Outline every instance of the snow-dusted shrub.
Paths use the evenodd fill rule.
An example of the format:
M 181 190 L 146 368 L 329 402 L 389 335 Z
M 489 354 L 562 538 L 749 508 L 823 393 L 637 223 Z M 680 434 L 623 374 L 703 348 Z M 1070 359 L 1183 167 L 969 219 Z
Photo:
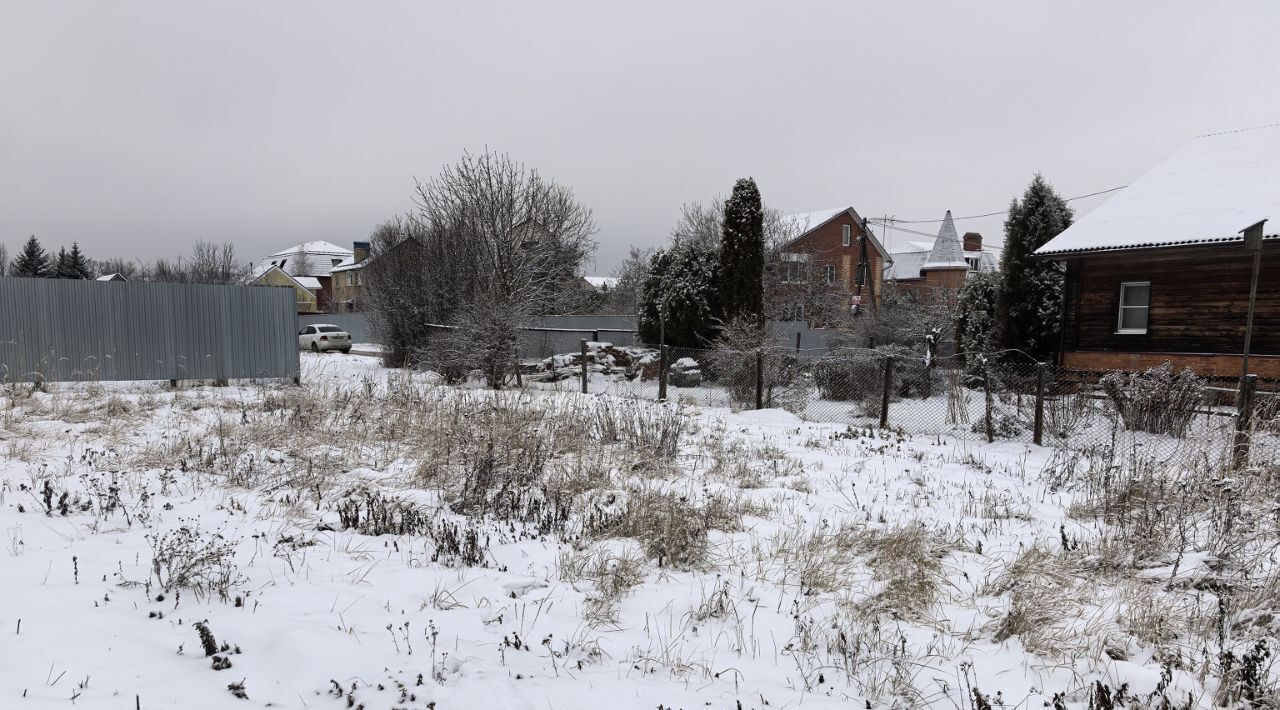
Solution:
M 878 401 L 883 389 L 883 359 L 866 355 L 856 355 L 849 357 L 834 357 L 821 360 L 814 366 L 814 379 L 822 398 L 837 401 Z
M 1202 401 L 1205 390 L 1205 382 L 1188 368 L 1176 374 L 1169 362 L 1140 373 L 1111 372 L 1102 378 L 1100 384 L 1127 430 L 1183 437 L 1194 415 L 1194 410 Z
M 215 594 L 224 601 L 230 598 L 230 590 L 246 582 L 245 578 L 240 574 L 234 560 L 237 541 L 225 539 L 221 534 L 202 531 L 198 526 L 185 526 L 162 533 L 146 535 L 152 549 L 152 574 L 156 583 L 166 591 L 187 588 L 193 590 L 198 596 Z

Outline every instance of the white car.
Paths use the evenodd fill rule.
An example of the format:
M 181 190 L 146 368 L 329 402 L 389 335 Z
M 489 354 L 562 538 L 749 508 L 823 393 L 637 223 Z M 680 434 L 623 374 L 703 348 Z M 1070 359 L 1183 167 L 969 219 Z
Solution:
M 330 350 L 338 350 L 345 354 L 350 352 L 352 345 L 350 335 L 337 326 L 329 324 L 314 324 L 302 328 L 299 332 L 299 343 L 300 349 L 308 349 L 314 352 L 318 352 Z

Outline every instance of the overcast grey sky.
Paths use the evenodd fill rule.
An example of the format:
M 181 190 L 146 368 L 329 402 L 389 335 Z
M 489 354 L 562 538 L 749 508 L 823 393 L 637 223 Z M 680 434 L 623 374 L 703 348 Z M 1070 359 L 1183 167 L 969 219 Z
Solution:
M 1002 210 L 1039 170 L 1067 197 L 1124 184 L 1200 133 L 1280 122 L 1280 60 L 1276 56 L 1280 3 L 1270 2 L 683 2 L 226 2 L 0 0 L 0 240 L 13 251 L 33 232 L 49 247 L 78 241 L 90 256 L 173 257 L 197 240 L 231 240 L 244 257 L 259 257 L 299 241 L 322 239 L 349 246 L 382 218 L 409 209 L 413 178 L 428 176 L 466 150 L 499 149 L 571 187 L 597 214 L 599 250 L 589 272 L 608 273 L 631 245 L 656 245 L 665 239 L 683 202 L 727 193 L 738 176 L 754 175 L 768 204 L 791 212 L 852 205 L 865 216 L 929 219 Z M 998 239 L 1001 218 L 959 223 Z M 1080 212 L 1099 204 L 1097 199 L 1074 203 Z

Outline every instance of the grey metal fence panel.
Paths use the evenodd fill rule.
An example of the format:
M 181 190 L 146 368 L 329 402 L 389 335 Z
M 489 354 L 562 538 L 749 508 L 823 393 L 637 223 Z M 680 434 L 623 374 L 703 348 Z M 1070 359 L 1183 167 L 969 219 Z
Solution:
M 293 378 L 300 373 L 294 293 L 291 289 L 279 288 L 12 278 L 0 278 L 0 381 L 38 381 Z
M 358 344 L 374 343 L 371 314 L 358 312 L 356 313 L 321 314 L 308 314 L 298 316 L 298 328 L 316 324 L 330 324 L 339 327 L 350 335 L 353 343 Z

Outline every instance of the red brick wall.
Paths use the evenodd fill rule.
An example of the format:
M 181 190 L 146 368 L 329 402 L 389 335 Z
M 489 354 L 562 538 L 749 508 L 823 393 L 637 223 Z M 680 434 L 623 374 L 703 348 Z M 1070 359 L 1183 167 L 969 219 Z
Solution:
M 861 226 L 846 212 L 790 244 L 785 251 L 792 253 L 809 253 L 809 270 L 812 279 L 825 280 L 827 265 L 836 266 L 836 286 L 851 292 L 855 290 L 856 271 L 860 256 L 859 237 L 862 233 Z M 871 281 L 869 285 L 877 296 L 883 291 L 883 259 L 869 242 L 868 249 Z M 846 225 L 850 226 L 850 243 L 848 247 L 843 246 L 842 228 Z M 864 295 L 868 292 L 864 286 Z

